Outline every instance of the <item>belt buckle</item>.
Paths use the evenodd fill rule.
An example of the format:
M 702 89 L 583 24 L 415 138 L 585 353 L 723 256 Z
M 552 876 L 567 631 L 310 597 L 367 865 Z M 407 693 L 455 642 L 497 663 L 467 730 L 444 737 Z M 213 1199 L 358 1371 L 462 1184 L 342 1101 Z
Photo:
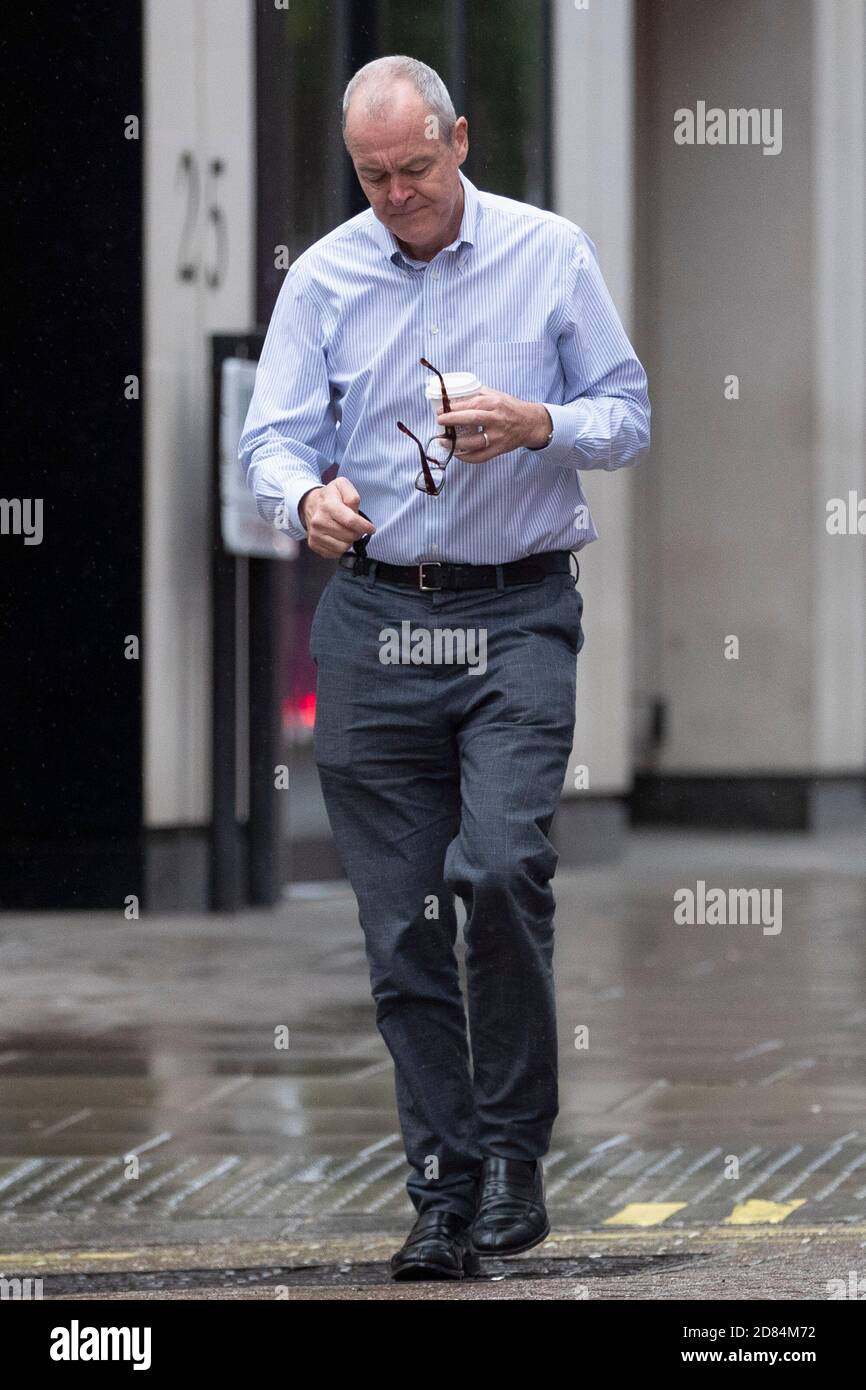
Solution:
M 439 592 L 443 587 L 441 583 L 438 586 L 425 583 L 425 569 L 435 566 L 441 570 L 443 567 L 443 562 L 423 562 L 418 565 L 419 577 L 419 589 L 423 592 Z

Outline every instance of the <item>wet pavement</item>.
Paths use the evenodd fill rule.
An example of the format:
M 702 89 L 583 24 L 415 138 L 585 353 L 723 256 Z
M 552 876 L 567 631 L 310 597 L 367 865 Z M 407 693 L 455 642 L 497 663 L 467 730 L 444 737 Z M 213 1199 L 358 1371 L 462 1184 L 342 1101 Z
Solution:
M 391 1062 L 376 1029 L 353 898 L 337 885 L 307 889 L 274 911 L 205 918 L 93 914 L 0 916 L 0 1275 L 43 1277 L 45 1297 L 265 1298 L 827 1298 L 827 1280 L 866 1277 L 866 849 L 862 836 L 690 836 L 643 832 L 620 865 L 557 875 L 557 992 L 561 1055 L 561 1108 L 545 1170 L 553 1236 L 525 1257 L 485 1264 L 484 1278 L 459 1285 L 390 1285 L 386 1261 L 412 1221 L 396 1119 Z M 699 880 L 712 887 L 781 889 L 782 925 L 678 925 L 673 893 Z

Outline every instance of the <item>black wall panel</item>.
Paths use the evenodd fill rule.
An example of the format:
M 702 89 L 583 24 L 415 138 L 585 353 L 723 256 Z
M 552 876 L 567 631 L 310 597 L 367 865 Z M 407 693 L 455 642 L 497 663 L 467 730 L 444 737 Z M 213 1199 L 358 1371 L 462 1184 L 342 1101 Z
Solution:
M 11 307 L 4 360 L 4 445 L 0 470 L 0 499 L 43 499 L 42 544 L 25 545 L 21 534 L 0 534 L 0 905 L 7 906 L 121 906 L 124 895 L 140 891 L 142 721 L 140 660 L 125 660 L 124 643 L 131 634 L 141 639 L 142 461 L 141 400 L 125 398 L 125 377 L 142 373 L 142 139 L 125 139 L 128 115 L 142 119 L 142 6 L 84 1 L 58 6 L 45 3 L 20 7 L 15 18 L 16 34 L 4 44 L 5 201 L 13 223 L 15 250 L 5 263 Z

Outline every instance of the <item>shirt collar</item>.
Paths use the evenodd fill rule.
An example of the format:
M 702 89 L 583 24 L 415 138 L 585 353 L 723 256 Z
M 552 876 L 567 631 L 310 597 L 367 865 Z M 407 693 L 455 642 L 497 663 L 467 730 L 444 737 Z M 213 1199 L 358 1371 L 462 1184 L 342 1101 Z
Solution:
M 475 240 L 479 205 L 478 190 L 459 169 L 458 175 L 464 191 L 464 206 L 460 229 L 455 240 L 443 249 L 455 251 L 463 244 L 473 245 Z M 370 232 L 379 249 L 392 261 L 405 259 L 397 241 L 392 232 L 375 215 L 369 208 Z

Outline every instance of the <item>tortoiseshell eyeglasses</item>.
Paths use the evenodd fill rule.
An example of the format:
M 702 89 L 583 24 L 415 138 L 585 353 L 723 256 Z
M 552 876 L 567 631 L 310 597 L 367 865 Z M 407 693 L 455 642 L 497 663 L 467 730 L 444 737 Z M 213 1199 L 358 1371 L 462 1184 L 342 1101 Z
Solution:
M 454 455 L 457 435 L 455 426 L 444 427 L 444 437 L 433 435 L 424 445 L 402 421 L 398 420 L 397 427 L 417 444 L 421 462 L 421 470 L 415 478 L 415 488 L 432 496 L 438 496 L 444 484 L 446 467 Z M 426 358 L 422 357 L 419 364 L 435 373 L 440 381 L 442 409 L 447 412 L 452 410 L 443 376 Z

